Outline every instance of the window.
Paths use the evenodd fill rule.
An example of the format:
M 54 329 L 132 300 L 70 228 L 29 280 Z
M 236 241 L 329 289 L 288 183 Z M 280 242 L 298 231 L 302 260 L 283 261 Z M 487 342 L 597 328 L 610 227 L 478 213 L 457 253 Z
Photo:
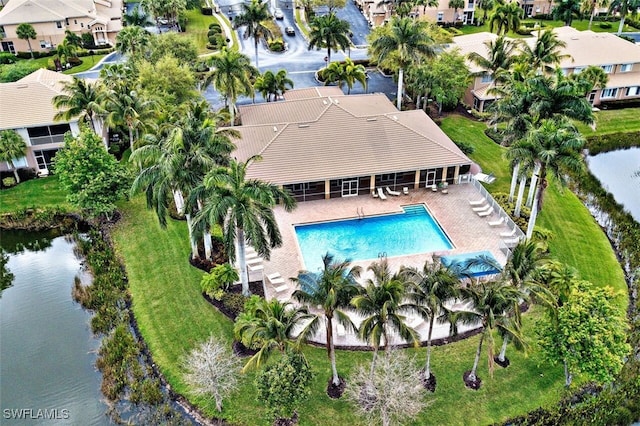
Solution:
M 606 88 L 608 89 L 603 89 L 601 95 L 601 99 L 608 98 L 615 98 L 617 95 L 618 89 L 616 88 Z
M 65 18 L 65 25 L 68 26 L 69 24 L 69 19 L 67 18 Z
M 46 45 L 46 41 L 44 40 L 40 40 L 40 47 L 44 49 L 44 48 L 48 47 Z
M 492 76 L 490 74 L 484 73 L 483 72 L 481 79 L 481 83 L 491 83 L 493 80 Z
M 81 22 L 80 26 L 81 24 L 81 28 L 85 27 L 83 26 L 85 25 Z M 90 25 L 89 25 L 86 27 L 90 29 Z
M 443 22 L 444 16 L 444 12 L 438 12 L 437 15 L 437 22 Z
M 70 130 L 69 124 L 60 124 L 56 125 L 29 128 L 27 129 L 29 136 L 31 146 L 55 143 L 62 143 L 64 139 L 64 134 Z
M 74 24 L 78 25 L 77 24 L 77 20 L 75 19 L 74 19 Z
M 613 65 L 603 65 L 602 68 L 605 72 L 606 73 L 611 73 L 613 70 Z
M 60 21 L 56 21 L 56 27 L 60 29 L 61 27 L 62 29 L 62 22 Z
M 620 67 L 620 72 L 628 72 L 632 71 L 633 65 L 634 64 L 622 64 Z
M 583 71 L 585 67 L 576 67 L 573 72 L 574 74 L 578 74 L 582 72 Z
M 640 86 L 635 86 L 627 88 L 626 95 L 627 96 L 636 96 L 640 95 Z

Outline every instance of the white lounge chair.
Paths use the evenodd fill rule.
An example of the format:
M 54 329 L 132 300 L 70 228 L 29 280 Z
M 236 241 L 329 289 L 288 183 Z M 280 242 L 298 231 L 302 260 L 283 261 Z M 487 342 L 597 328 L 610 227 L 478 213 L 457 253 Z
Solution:
M 257 265 L 262 263 L 264 259 L 261 257 L 253 257 L 245 259 L 247 265 Z
M 488 222 L 489 226 L 499 226 L 503 224 L 504 222 L 504 217 L 500 217 L 499 219 L 492 221 L 490 221 Z
M 517 232 L 517 228 L 515 228 L 508 232 L 501 232 L 500 235 L 502 237 L 511 237 L 515 236 L 516 232 Z
M 488 175 L 483 173 L 477 173 L 474 177 L 476 180 L 490 184 L 494 182 L 496 178 L 495 177 L 492 173 Z
M 386 200 L 387 198 L 382 188 L 377 188 L 377 192 L 380 199 L 382 200 Z
M 482 212 L 487 210 L 491 208 L 491 206 L 489 205 L 483 205 L 485 206 L 478 207 L 474 207 L 471 209 L 475 212 Z
M 374 198 L 378 198 L 378 194 L 376 189 L 374 188 L 372 191 L 372 197 Z
M 404 195 L 408 195 L 409 193 L 409 188 L 407 187 L 403 187 L 402 191 Z
M 493 208 L 491 207 L 490 206 L 489 210 L 481 212 L 477 212 L 478 216 L 483 217 L 489 216 L 489 215 L 493 214 Z
M 276 272 L 277 273 L 273 273 L 266 276 L 268 280 L 271 284 L 281 284 L 285 282 L 284 280 L 280 274 Z
M 434 184 L 431 186 L 432 192 L 437 192 L 438 188 L 437 190 L 437 186 L 438 185 Z
M 517 245 L 520 241 L 520 238 L 518 237 L 514 237 L 516 238 L 506 239 L 502 241 L 509 247 L 512 247 Z
M 389 195 L 395 196 L 399 196 L 401 193 L 397 191 L 391 190 L 387 185 L 386 190 Z
M 261 263 L 257 264 L 248 264 L 247 266 L 250 272 L 262 271 L 264 269 L 264 265 Z
M 486 203 L 486 199 L 483 198 L 479 200 L 469 200 L 469 204 L 472 206 L 480 206 L 485 203 Z

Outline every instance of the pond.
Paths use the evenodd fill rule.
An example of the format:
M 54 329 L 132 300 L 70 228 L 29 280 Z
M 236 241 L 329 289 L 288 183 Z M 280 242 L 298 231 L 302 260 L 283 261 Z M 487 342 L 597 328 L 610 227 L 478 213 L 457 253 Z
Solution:
M 633 216 L 636 221 L 640 222 L 640 148 L 633 148 L 629 149 L 608 152 L 588 157 L 588 166 L 592 174 L 598 178 L 605 189 L 613 195 L 617 202 L 623 205 L 625 209 Z
M 2 231 L 1 248 L 8 255 L 7 268 L 14 278 L 10 285 L 0 294 L 0 387 L 1 424 L 34 424 L 45 423 L 95 425 L 109 424 L 106 405 L 100 392 L 101 376 L 94 366 L 100 341 L 90 330 L 90 314 L 72 299 L 71 293 L 75 275 L 82 274 L 81 260 L 73 253 L 75 245 L 70 238 L 50 233 L 30 233 Z

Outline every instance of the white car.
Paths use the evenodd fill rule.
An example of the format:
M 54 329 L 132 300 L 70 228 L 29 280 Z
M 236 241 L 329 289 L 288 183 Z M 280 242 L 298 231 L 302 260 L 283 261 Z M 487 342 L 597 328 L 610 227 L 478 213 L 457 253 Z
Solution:
M 275 19 L 281 20 L 284 19 L 284 15 L 283 11 L 279 8 L 276 8 L 274 14 Z

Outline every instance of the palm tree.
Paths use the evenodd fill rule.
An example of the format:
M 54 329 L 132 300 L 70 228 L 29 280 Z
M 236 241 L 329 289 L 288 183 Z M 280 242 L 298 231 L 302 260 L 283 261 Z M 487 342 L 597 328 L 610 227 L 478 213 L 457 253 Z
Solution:
M 556 5 L 552 11 L 554 19 L 564 20 L 565 26 L 571 26 L 572 21 L 574 17 L 580 16 L 581 10 L 580 4 L 580 0 L 555 0 Z
M 236 28 L 240 26 L 246 25 L 244 36 L 246 38 L 252 37 L 254 41 L 255 57 L 255 65 L 258 70 L 259 68 L 258 53 L 258 44 L 260 40 L 264 38 L 266 39 L 272 37 L 271 30 L 262 23 L 269 19 L 270 15 L 268 9 L 268 3 L 257 0 L 252 0 L 249 5 L 242 3 L 243 13 L 236 17 L 235 22 Z
M 581 4 L 581 13 L 589 13 L 590 17 L 588 26 L 588 30 L 591 30 L 593 19 L 598 13 L 598 11 L 602 8 L 608 7 L 610 0 L 583 0 Z
M 490 19 L 490 32 L 493 32 L 495 26 L 496 30 L 496 34 L 500 35 L 508 33 L 510 31 L 515 31 L 519 28 L 521 19 L 522 19 L 524 11 L 520 7 L 517 2 L 511 2 L 499 4 Z
M 281 302 L 276 299 L 268 301 L 261 299 L 255 308 L 248 314 L 239 316 L 234 327 L 234 333 L 241 337 L 242 342 L 250 346 L 258 344 L 260 348 L 257 353 L 250 358 L 243 368 L 243 372 L 259 367 L 266 363 L 276 349 L 284 354 L 287 349 L 299 349 L 300 345 L 312 331 L 308 325 L 303 327 L 297 338 L 293 342 L 295 329 L 301 327 L 303 322 L 312 319 L 313 315 L 309 314 L 306 308 L 296 308 L 289 302 Z
M 37 34 L 33 26 L 27 23 L 23 23 L 17 26 L 16 33 L 18 38 L 27 41 L 32 60 L 34 56 L 30 41 L 32 39 L 36 40 Z
M 507 158 L 511 160 L 512 164 L 519 163 L 523 169 L 527 171 L 538 170 L 538 177 L 536 198 L 537 200 L 537 212 L 541 211 L 543 203 L 544 191 L 548 185 L 547 174 L 550 173 L 560 184 L 565 185 L 567 171 L 580 171 L 583 166 L 580 150 L 584 144 L 584 139 L 570 120 L 566 117 L 543 119 L 539 124 L 537 128 L 533 128 L 528 134 L 526 138 L 518 141 L 510 147 L 506 154 Z
M 609 13 L 616 12 L 619 14 L 621 19 L 617 33 L 619 35 L 621 34 L 624 27 L 624 23 L 627 15 L 631 15 L 635 14 L 640 6 L 640 0 L 611 0 L 609 7 Z
M 124 21 L 127 26 L 133 26 L 144 27 L 151 24 L 151 22 L 148 17 L 148 15 L 143 12 L 141 7 L 138 5 L 129 13 L 122 15 Z
M 478 8 L 483 10 L 483 16 L 481 22 L 484 26 L 485 21 L 486 23 L 488 11 L 493 10 L 493 9 L 495 5 L 495 0 L 480 0 L 480 1 L 477 6 Z
M 566 47 L 566 43 L 558 38 L 558 37 L 550 28 L 539 34 L 533 46 L 524 41 L 519 44 L 522 51 L 519 60 L 536 70 L 547 72 L 551 72 L 563 59 L 570 58 L 570 55 L 562 54 L 562 48 Z
M 182 32 L 179 21 L 179 15 L 185 11 L 187 7 L 187 0 L 166 0 L 164 4 L 166 15 L 170 22 L 173 28 L 177 28 L 178 32 Z
M 310 22 L 309 42 L 308 49 L 317 48 L 327 48 L 327 64 L 331 64 L 331 51 L 340 49 L 344 50 L 350 47 L 351 42 L 348 36 L 350 32 L 350 26 L 348 22 L 340 19 L 333 13 L 316 17 Z
M 448 7 L 454 9 L 454 21 L 455 23 L 458 19 L 458 9 L 463 8 L 464 8 L 465 2 L 464 0 L 449 0 L 448 5 Z
M 2 130 L 0 133 L 0 161 L 3 161 L 10 165 L 13 171 L 15 177 L 16 183 L 20 183 L 20 180 L 17 168 L 14 160 L 25 157 L 27 150 L 27 145 L 23 138 L 14 130 Z
M 294 89 L 294 82 L 287 76 L 287 72 L 285 69 L 281 69 L 274 75 L 274 79 L 276 91 L 274 93 L 276 101 L 279 96 L 284 96 L 285 92 L 289 89 Z
M 96 126 L 93 118 L 98 114 L 103 114 L 106 112 L 100 104 L 99 87 L 97 83 L 88 82 L 87 80 L 74 77 L 72 81 L 63 83 L 63 90 L 64 94 L 58 95 L 53 98 L 53 106 L 59 110 L 54 116 L 54 120 L 61 120 L 68 121 L 75 117 L 88 121 L 93 131 L 96 132 Z
M 335 316 L 339 324 L 350 330 L 354 331 L 355 327 L 348 315 L 341 310 L 349 307 L 351 299 L 360 292 L 361 287 L 356 281 L 360 274 L 360 267 L 350 267 L 348 259 L 342 262 L 336 262 L 333 255 L 327 253 L 322 258 L 324 267 L 322 271 L 318 272 L 301 271 L 297 277 L 292 279 L 300 288 L 293 293 L 292 297 L 298 301 L 313 306 L 321 306 L 325 320 L 326 340 L 327 353 L 330 360 L 332 371 L 332 378 L 331 383 L 335 386 L 339 386 L 340 380 L 337 370 L 333 337 L 333 320 Z M 312 322 L 316 323 L 312 327 L 316 328 L 321 316 L 316 315 Z
M 82 37 L 75 33 L 67 29 L 66 31 L 65 29 L 65 39 L 69 45 L 74 47 L 78 49 L 82 47 Z
M 418 62 L 423 56 L 432 57 L 436 54 L 434 42 L 428 32 L 428 22 L 420 20 L 416 21 L 409 18 L 393 17 L 390 22 L 371 33 L 370 38 L 369 55 L 377 62 L 382 65 L 398 66 L 397 109 L 401 109 L 403 94 L 403 78 L 405 68 L 413 62 Z
M 223 227 L 223 237 L 224 245 L 230 261 L 234 261 L 237 253 L 242 284 L 242 292 L 245 297 L 250 295 L 245 252 L 245 241 L 254 247 L 262 257 L 269 259 L 271 249 L 278 247 L 283 243 L 272 208 L 280 201 L 286 211 L 291 211 L 295 206 L 295 201 L 289 193 L 275 185 L 258 180 L 246 178 L 247 168 L 255 161 L 260 161 L 261 156 L 253 156 L 244 163 L 231 160 L 228 167 L 217 167 L 210 171 L 204 179 L 204 187 L 211 191 L 210 196 L 203 203 L 203 207 L 196 217 L 196 222 L 203 221 L 211 226 L 218 224 Z
M 338 87 L 342 88 L 345 78 L 345 69 L 343 65 L 339 62 L 331 62 L 327 67 L 323 69 L 321 73 L 321 77 L 324 81 L 324 85 L 327 85 L 335 83 Z
M 356 81 L 360 83 L 366 90 L 367 84 L 367 75 L 365 67 L 361 64 L 356 64 L 349 58 L 345 58 L 343 65 L 344 71 L 344 81 L 348 88 L 348 95 L 353 87 L 353 86 Z
M 403 313 L 420 310 L 416 305 L 405 301 L 407 294 L 406 281 L 398 274 L 391 274 L 386 258 L 370 265 L 368 269 L 373 273 L 373 279 L 367 279 L 367 284 L 363 292 L 352 299 L 351 303 L 357 313 L 365 318 L 359 326 L 359 338 L 373 345 L 374 351 L 370 372 L 373 376 L 379 348 L 383 340 L 386 350 L 390 349 L 390 332 L 397 332 L 401 338 L 417 346 L 419 342 L 419 337 L 416 331 L 405 324 L 405 318 Z
M 140 129 L 145 129 L 153 124 L 152 119 L 157 113 L 157 104 L 156 100 L 151 98 L 147 99 L 135 90 L 126 91 L 126 87 L 121 87 L 125 90 L 119 90 L 111 89 L 104 92 L 100 97 L 101 107 L 108 112 L 105 118 L 106 124 L 112 128 L 122 125 L 128 129 L 129 142 L 132 153 Z
M 516 54 L 516 50 L 518 46 L 515 42 L 501 35 L 495 41 L 489 40 L 484 43 L 487 49 L 487 55 L 482 55 L 476 52 L 472 52 L 467 55 L 468 59 L 473 62 L 483 70 L 475 75 L 488 74 L 494 82 L 504 81 L 504 75 L 511 69 L 517 58 Z
M 123 28 L 118 34 L 116 38 L 116 49 L 123 54 L 130 54 L 134 56 L 150 43 L 150 34 L 143 28 L 136 26 L 129 26 Z
M 436 9 L 439 5 L 439 0 L 415 0 L 414 3 L 417 6 L 423 6 L 423 14 L 427 13 L 426 12 L 426 8 L 429 7 L 436 7 Z
M 273 99 L 277 100 L 279 95 L 283 95 L 286 91 L 287 87 L 292 88 L 294 84 L 292 80 L 288 78 L 286 70 L 283 69 L 274 74 L 272 71 L 268 70 L 257 78 L 254 85 L 254 90 L 260 93 L 267 102 L 271 101 L 271 97 L 273 94 Z
M 251 66 L 249 58 L 237 51 L 228 49 L 223 47 L 220 53 L 211 57 L 209 64 L 213 69 L 207 76 L 204 83 L 204 88 L 208 87 L 210 84 L 214 84 L 215 89 L 224 94 L 225 98 L 225 102 L 229 102 L 229 111 L 231 118 L 231 126 L 234 126 L 235 116 L 235 104 L 238 97 L 242 94 L 250 95 L 253 91 L 251 76 L 258 71 Z
M 470 311 L 459 311 L 461 322 L 469 324 L 481 323 L 481 333 L 472 368 L 465 376 L 465 383 L 475 388 L 480 387 L 480 382 L 477 376 L 477 370 L 484 340 L 488 340 L 488 350 L 490 371 L 492 371 L 494 342 L 492 333 L 494 329 L 502 329 L 504 333 L 508 333 L 513 340 L 523 340 L 516 324 L 508 319 L 508 315 L 514 305 L 519 303 L 524 295 L 520 290 L 504 281 L 481 281 L 472 283 L 461 290 L 463 300 L 471 302 Z
M 424 264 L 422 270 L 415 268 L 403 268 L 401 272 L 413 285 L 411 296 L 414 302 L 423 308 L 423 312 L 429 319 L 429 326 L 427 340 L 427 355 L 424 373 L 425 380 L 429 381 L 431 377 L 430 363 L 431 355 L 431 341 L 434 322 L 436 317 L 440 316 L 444 309 L 444 305 L 448 300 L 456 298 L 459 294 L 460 282 L 458 277 L 453 271 L 442 264 L 438 259 L 434 257 L 431 262 L 427 261 Z

